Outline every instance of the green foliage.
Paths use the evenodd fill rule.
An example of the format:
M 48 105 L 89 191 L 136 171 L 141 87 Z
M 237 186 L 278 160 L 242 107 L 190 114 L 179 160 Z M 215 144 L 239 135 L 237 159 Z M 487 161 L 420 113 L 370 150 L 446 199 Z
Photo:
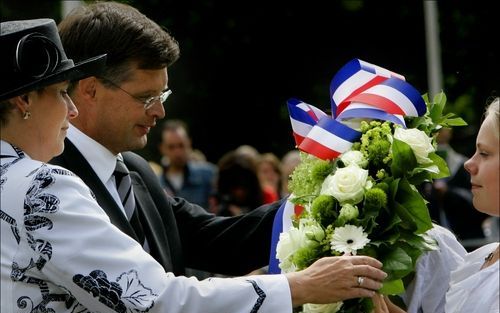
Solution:
M 312 264 L 313 262 L 317 260 L 321 253 L 322 252 L 318 249 L 319 245 L 314 245 L 312 246 L 304 247 L 300 249 L 294 254 L 292 258 L 292 262 L 296 265 L 298 270 L 301 270 L 306 268 Z
M 447 96 L 442 92 L 434 96 L 433 102 L 429 101 L 427 93 L 423 97 L 427 106 L 427 114 L 421 117 L 413 118 L 408 118 L 407 126 L 410 128 L 416 128 L 423 131 L 430 136 L 434 136 L 441 128 L 445 127 L 466 126 L 467 124 L 464 120 L 453 113 L 448 113 L 444 114 L 444 110 L 447 100 Z
M 330 173 L 326 173 L 333 168 L 328 161 L 321 160 L 312 156 L 301 153 L 301 162 L 295 169 L 291 175 L 291 179 L 289 183 L 289 190 L 295 194 L 295 203 L 300 204 L 308 204 L 314 197 L 318 195 L 321 188 L 321 185 L 325 177 Z

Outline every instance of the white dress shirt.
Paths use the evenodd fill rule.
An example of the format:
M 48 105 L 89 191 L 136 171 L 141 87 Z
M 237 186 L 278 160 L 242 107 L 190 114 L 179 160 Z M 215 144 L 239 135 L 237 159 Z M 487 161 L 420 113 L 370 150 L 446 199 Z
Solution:
M 122 204 L 116 188 L 115 178 L 113 174 L 116 165 L 116 161 L 118 156 L 113 154 L 106 148 L 99 143 L 82 132 L 77 128 L 70 124 L 67 134 L 67 138 L 71 141 L 89 163 L 92 168 L 112 196 L 115 201 L 125 215 L 125 211 Z

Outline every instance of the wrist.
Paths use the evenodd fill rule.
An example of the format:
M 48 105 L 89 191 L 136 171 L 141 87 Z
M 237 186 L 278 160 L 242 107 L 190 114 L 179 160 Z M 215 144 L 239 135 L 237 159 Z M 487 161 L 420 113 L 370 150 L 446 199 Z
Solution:
M 298 272 L 293 272 L 285 274 L 288 281 L 290 290 L 292 304 L 293 308 L 301 305 L 307 302 L 306 295 L 303 291 L 307 289 L 304 287 L 305 283 L 302 275 Z

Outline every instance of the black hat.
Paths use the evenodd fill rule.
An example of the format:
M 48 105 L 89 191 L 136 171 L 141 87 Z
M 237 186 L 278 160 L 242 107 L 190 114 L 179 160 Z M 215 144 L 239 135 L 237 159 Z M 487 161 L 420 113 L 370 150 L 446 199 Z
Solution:
M 55 21 L 51 19 L 35 19 L 31 20 L 8 21 L 0 23 L 0 60 L 2 71 L 0 78 L 0 101 L 43 87 L 67 80 L 77 80 L 98 74 L 104 69 L 106 55 L 101 55 L 88 59 L 76 64 L 66 56 L 60 39 Z

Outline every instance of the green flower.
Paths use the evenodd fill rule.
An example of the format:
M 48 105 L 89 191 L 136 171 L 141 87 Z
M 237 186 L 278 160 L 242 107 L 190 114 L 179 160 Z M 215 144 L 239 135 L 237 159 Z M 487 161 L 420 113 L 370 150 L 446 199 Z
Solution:
M 365 201 L 364 205 L 365 211 L 379 210 L 383 208 L 387 207 L 387 195 L 385 191 L 381 189 L 377 188 L 372 188 L 366 192 L 365 195 Z
M 314 157 L 302 153 L 301 155 L 302 161 L 295 169 L 291 175 L 291 179 L 289 183 L 289 190 L 294 194 L 294 203 L 307 204 L 314 196 L 318 195 L 325 177 L 331 173 L 333 166 L 330 162 L 318 159 Z
M 335 211 L 336 201 L 332 196 L 328 195 L 321 195 L 314 199 L 312 203 L 310 211 L 313 218 L 321 224 L 325 226 L 333 222 L 337 216 L 337 212 Z
M 359 211 L 357 207 L 357 206 L 346 203 L 342 207 L 338 218 L 336 222 L 336 225 L 341 226 L 348 222 L 356 219 L 359 215 Z

